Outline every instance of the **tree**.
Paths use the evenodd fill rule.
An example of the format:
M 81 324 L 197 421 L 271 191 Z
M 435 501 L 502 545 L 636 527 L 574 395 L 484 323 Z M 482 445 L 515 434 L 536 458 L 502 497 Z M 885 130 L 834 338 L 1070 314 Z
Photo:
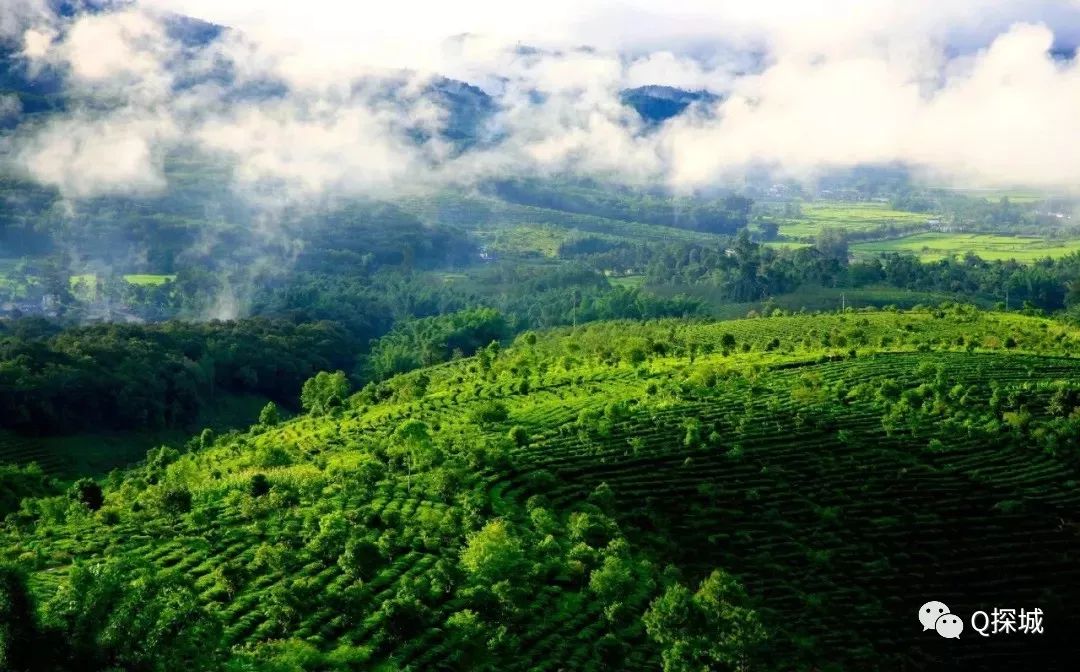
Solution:
M 220 623 L 199 605 L 200 601 L 178 573 L 157 573 L 147 568 L 112 562 L 96 565 L 76 564 L 44 610 L 46 626 L 57 630 L 69 650 L 73 669 L 111 669 L 152 670 L 164 672 L 214 668 L 221 635 Z
M 848 258 L 848 241 L 845 232 L 841 229 L 826 227 L 819 232 L 815 240 L 815 247 L 826 259 L 836 260 L 845 262 Z
M 338 564 L 344 572 L 351 576 L 366 580 L 374 576 L 379 568 L 384 563 L 377 545 L 368 539 L 360 537 L 351 537 L 346 541 L 344 551 L 338 558 Z
M 488 425 L 504 421 L 508 418 L 509 414 L 507 407 L 501 402 L 492 400 L 484 403 L 474 410 L 471 417 L 474 422 L 480 425 Z
M 765 638 L 765 631 L 742 586 L 733 575 L 718 569 L 702 582 L 697 592 L 692 594 L 681 584 L 673 585 L 654 601 L 642 618 L 649 636 L 661 646 L 664 672 L 695 672 L 699 670 L 746 670 Z
M 329 413 L 333 408 L 340 407 L 348 396 L 350 391 L 350 384 L 343 371 L 330 372 L 322 371 L 306 381 L 303 386 L 301 394 L 301 403 L 304 409 L 313 415 L 323 415 Z
M 485 669 L 482 664 L 486 661 L 489 650 L 487 645 L 490 634 L 490 626 L 484 622 L 477 612 L 470 609 L 464 609 L 451 614 L 446 621 L 447 629 L 453 639 L 455 652 L 461 659 L 461 669 Z
M 348 539 L 351 523 L 339 512 L 331 512 L 319 518 L 319 529 L 308 542 L 308 548 L 311 553 L 328 564 L 337 561 L 345 548 Z
M 177 515 L 189 512 L 192 507 L 192 493 L 187 488 L 181 487 L 169 487 L 162 494 L 161 502 L 163 511 L 170 514 Z
M 522 544 L 505 520 L 497 519 L 489 522 L 480 530 L 470 535 L 460 557 L 462 566 L 480 585 L 491 585 L 501 581 L 519 576 L 525 560 Z
M 758 226 L 761 231 L 761 239 L 767 241 L 771 241 L 777 238 L 779 231 L 779 225 L 777 222 L 770 220 L 763 220 L 758 223 Z
M 25 573 L 20 568 L 10 565 L 0 565 L 0 669 L 18 671 L 35 669 L 35 653 L 39 651 L 37 639 L 39 635 L 34 608 Z
M 394 431 L 390 445 L 387 451 L 391 457 L 402 458 L 407 468 L 407 489 L 411 490 L 411 477 L 414 469 L 431 465 L 435 460 L 435 451 L 427 424 L 417 419 L 409 419 L 401 423 Z
M 249 485 L 249 492 L 252 497 L 260 497 L 270 492 L 271 485 L 265 474 L 257 473 L 252 476 Z
M 392 641 L 400 642 L 413 637 L 422 630 L 429 611 L 416 597 L 406 590 L 399 590 L 398 594 L 384 602 L 381 606 L 379 611 L 385 631 Z
M 520 425 L 516 425 L 508 432 L 508 437 L 517 447 L 525 447 L 529 442 L 529 437 L 526 429 Z
M 271 401 L 266 404 L 260 412 L 258 421 L 260 425 L 267 427 L 275 426 L 279 423 L 281 419 L 279 410 L 276 404 Z
M 68 492 L 70 498 L 83 504 L 92 511 L 96 511 L 100 509 L 104 503 L 104 497 L 102 489 L 93 479 L 87 478 L 82 478 L 75 482 L 71 487 Z
M 55 494 L 56 490 L 56 483 L 52 478 L 46 475 L 36 463 L 31 463 L 26 465 L 16 465 L 10 464 L 0 465 L 0 519 L 19 509 L 22 499 L 30 497 L 42 497 Z
M 591 572 L 589 580 L 589 587 L 605 606 L 628 602 L 639 589 L 638 578 L 635 564 L 631 558 L 625 555 L 612 553 L 605 556 L 600 567 Z

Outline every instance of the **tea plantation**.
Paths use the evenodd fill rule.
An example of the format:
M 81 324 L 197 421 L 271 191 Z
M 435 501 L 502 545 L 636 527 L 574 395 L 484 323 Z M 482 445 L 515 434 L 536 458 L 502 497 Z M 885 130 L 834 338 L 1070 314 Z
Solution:
M 270 670 L 783 670 L 1056 669 L 1079 654 L 1080 512 L 1080 330 L 1049 320 L 958 306 L 932 311 L 791 315 L 720 322 L 603 323 L 519 337 L 513 345 L 394 378 L 343 399 L 339 379 L 326 375 L 305 387 L 306 415 L 281 422 L 271 408 L 248 432 L 205 433 L 186 450 L 156 449 L 139 466 L 49 496 L 28 497 L 10 511 L 0 542 L 0 604 L 11 626 L 0 630 L 0 652 L 11 669 Z M 1044 610 L 1044 633 L 982 636 L 967 627 L 958 641 L 923 632 L 916 612 L 925 601 L 942 600 L 961 616 L 998 607 Z

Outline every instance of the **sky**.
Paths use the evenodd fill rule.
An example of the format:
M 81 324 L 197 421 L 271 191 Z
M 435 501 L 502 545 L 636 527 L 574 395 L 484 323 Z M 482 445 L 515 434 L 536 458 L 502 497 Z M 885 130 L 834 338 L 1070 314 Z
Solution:
M 868 163 L 904 163 L 933 184 L 1075 188 L 1080 174 L 1080 67 L 1049 53 L 1080 42 L 1080 2 L 1031 0 L 758 0 L 754 2 L 548 0 L 539 4 L 476 0 L 457 3 L 228 0 L 141 0 L 113 11 L 65 18 L 50 15 L 43 0 L 6 0 L 0 8 L 0 39 L 19 45 L 25 68 L 59 70 L 74 104 L 67 113 L 18 125 L 0 139 L 0 164 L 76 198 L 108 193 L 151 193 L 168 187 L 163 158 L 180 146 L 233 162 L 237 193 L 293 199 L 463 186 L 494 176 L 577 173 L 630 183 L 664 184 L 678 192 L 729 185 L 751 168 L 767 167 L 782 177 L 807 178 L 829 169 Z M 460 153 L 438 137 L 449 117 L 426 86 L 435 75 L 473 82 L 493 96 L 497 107 L 487 130 L 494 141 Z M 620 101 L 620 91 L 649 83 L 710 90 L 719 97 L 657 127 L 647 126 Z M 170 13 L 194 17 L 233 28 L 210 45 L 190 50 L 169 40 L 162 22 Z M 255 102 L 236 89 L 276 82 L 284 94 Z M 235 73 L 233 83 L 179 87 L 224 67 Z M 394 105 L 378 83 L 399 82 Z M 0 100 L 0 115 L 19 116 L 11 100 Z

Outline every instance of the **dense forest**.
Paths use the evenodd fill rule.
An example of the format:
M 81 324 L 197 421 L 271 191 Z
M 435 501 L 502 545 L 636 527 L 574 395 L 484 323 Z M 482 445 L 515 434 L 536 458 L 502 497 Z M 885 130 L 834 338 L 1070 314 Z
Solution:
M 585 188 L 570 184 L 549 184 L 539 180 L 496 181 L 490 188 L 495 195 L 510 202 L 569 212 L 720 234 L 732 234 L 746 226 L 752 203 L 749 198 L 731 194 L 721 199 L 700 201 L 625 192 L 612 192 L 594 187 Z
M 321 322 L 296 325 L 278 321 L 254 319 L 228 323 L 169 323 L 151 326 L 106 325 L 60 330 L 41 322 L 22 321 L 0 330 L 0 405 L 5 409 L 0 426 L 33 433 L 75 432 L 93 428 L 134 429 L 191 426 L 206 406 L 215 404 L 217 395 L 253 393 L 292 404 L 302 383 L 318 371 L 347 368 L 352 362 L 347 333 L 333 323 Z

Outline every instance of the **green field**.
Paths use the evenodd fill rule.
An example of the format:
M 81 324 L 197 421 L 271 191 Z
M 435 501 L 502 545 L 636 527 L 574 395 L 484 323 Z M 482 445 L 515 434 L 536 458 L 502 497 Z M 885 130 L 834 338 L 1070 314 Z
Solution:
M 126 274 L 122 276 L 125 282 L 133 285 L 148 286 L 158 286 L 175 280 L 176 274 Z M 92 287 L 97 280 L 97 275 L 92 273 L 70 275 L 69 281 L 72 287 L 81 282 L 88 286 Z
M 874 255 L 887 252 L 908 253 L 917 255 L 922 261 L 933 261 L 948 257 L 961 256 L 970 251 L 987 260 L 1014 260 L 1028 262 L 1048 257 L 1056 258 L 1080 251 L 1080 240 L 1059 241 L 1033 237 L 1011 236 L 977 233 L 964 233 L 960 234 L 929 232 L 894 239 L 851 244 L 851 251 L 859 255 Z
M 645 280 L 645 276 L 637 275 L 632 275 L 628 276 L 609 276 L 608 280 L 611 285 L 618 287 L 623 287 L 631 289 L 638 288 L 642 286 Z
M 51 619 L 93 604 L 95 619 L 79 622 L 79 636 L 120 649 L 129 668 L 159 656 L 202 670 L 215 652 L 241 670 L 658 670 L 663 656 L 687 661 L 681 669 L 726 669 L 720 662 L 735 654 L 744 670 L 927 669 L 926 659 L 947 657 L 956 669 L 991 669 L 996 656 L 1021 655 L 1029 669 L 1050 669 L 1048 657 L 1072 645 L 1080 587 L 1080 542 L 1072 523 L 1080 503 L 1075 419 L 1080 413 L 1080 330 L 1045 319 L 955 308 L 905 313 L 873 311 L 706 322 L 610 322 L 523 336 L 513 345 L 400 376 L 328 410 L 212 440 L 193 452 L 161 455 L 108 479 L 103 507 L 96 513 L 63 497 L 26 503 L 20 519 L 0 531 L 0 560 L 19 563 Z M 917 609 L 930 595 L 962 610 L 1002 604 L 1043 608 L 1048 632 L 1037 639 L 986 639 L 962 648 L 911 627 Z M 680 601 L 715 571 L 723 612 Z M 150 653 L 142 646 L 146 632 L 160 633 Z M 660 602 L 682 604 L 669 616 Z
M 158 286 L 170 282 L 175 281 L 177 275 L 171 274 L 128 274 L 123 276 L 124 280 L 130 284 L 144 286 Z
M 478 233 L 477 237 L 483 242 L 488 251 L 500 255 L 533 255 L 553 258 L 557 258 L 560 245 L 574 238 L 573 232 L 563 228 L 539 224 L 534 225 L 524 224 L 513 227 L 495 228 Z
M 948 190 L 954 193 L 974 198 L 981 198 L 991 202 L 997 202 L 1005 198 L 1015 204 L 1037 203 L 1053 195 L 1048 193 L 1032 190 L 988 189 L 958 189 L 956 190 Z
M 778 218 L 780 235 L 792 240 L 810 240 L 824 228 L 834 228 L 855 232 L 875 230 L 887 226 L 894 226 L 900 229 L 917 229 L 925 227 L 928 219 L 934 219 L 934 214 L 901 211 L 890 208 L 887 203 L 872 202 L 822 201 L 800 203 L 802 216 L 798 218 Z
M 0 258 L 0 290 L 7 291 L 18 297 L 22 296 L 30 286 L 35 285 L 38 279 L 23 277 L 15 272 L 19 263 L 19 259 Z
M 812 242 L 791 241 L 767 241 L 763 243 L 765 246 L 780 249 L 796 249 L 811 246 Z

